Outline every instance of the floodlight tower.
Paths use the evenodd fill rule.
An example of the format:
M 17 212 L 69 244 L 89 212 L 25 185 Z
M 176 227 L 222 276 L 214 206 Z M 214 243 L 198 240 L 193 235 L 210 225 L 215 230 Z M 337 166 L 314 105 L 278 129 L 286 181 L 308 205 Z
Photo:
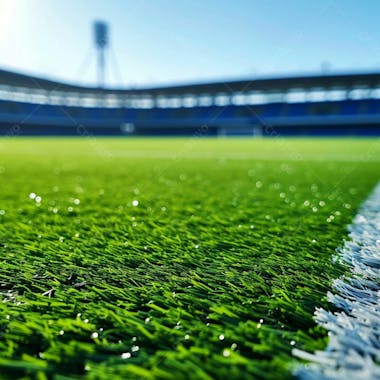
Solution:
M 105 51 L 108 45 L 109 39 L 109 31 L 108 24 L 102 21 L 94 21 L 94 30 L 95 44 L 98 51 L 98 84 L 100 88 L 104 87 L 105 79 Z

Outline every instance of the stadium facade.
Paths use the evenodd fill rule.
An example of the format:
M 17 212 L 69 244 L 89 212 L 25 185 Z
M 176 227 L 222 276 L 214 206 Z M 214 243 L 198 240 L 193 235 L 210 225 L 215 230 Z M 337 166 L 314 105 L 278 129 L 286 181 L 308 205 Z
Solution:
M 324 135 L 334 136 L 351 135 L 380 136 L 380 73 L 360 73 L 278 77 L 146 88 L 114 89 L 71 85 L 0 69 L 0 135 L 102 135 L 153 136 L 176 135 L 223 136 L 234 135 L 257 136 Z

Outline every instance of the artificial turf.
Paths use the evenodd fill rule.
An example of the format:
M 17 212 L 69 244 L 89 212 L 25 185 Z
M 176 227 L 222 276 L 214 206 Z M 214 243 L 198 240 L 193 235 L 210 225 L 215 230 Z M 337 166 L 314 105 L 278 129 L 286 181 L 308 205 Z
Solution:
M 335 278 L 345 270 L 330 260 L 347 235 L 346 227 L 379 178 L 380 140 L 360 139 L 201 139 L 196 137 L 184 139 L 102 139 L 89 136 L 81 139 L 3 138 L 0 145 L 0 378 L 69 379 L 289 379 L 295 360 L 290 354 L 293 347 L 310 350 L 324 347 L 326 335 L 312 320 L 315 306 L 328 307 L 325 296 Z

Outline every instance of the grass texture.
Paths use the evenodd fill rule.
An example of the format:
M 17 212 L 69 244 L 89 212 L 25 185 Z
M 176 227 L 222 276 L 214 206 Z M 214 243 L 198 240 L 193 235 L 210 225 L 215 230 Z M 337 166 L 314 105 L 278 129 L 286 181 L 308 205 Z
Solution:
M 343 273 L 344 268 L 332 263 L 332 256 L 347 234 L 346 227 L 379 178 L 380 140 L 296 139 L 110 139 L 90 137 L 80 139 L 23 138 L 3 138 L 0 144 L 0 378 L 47 379 L 290 379 L 295 360 L 291 355 L 292 347 L 307 350 L 324 349 L 327 334 L 312 321 L 315 306 L 327 308 L 326 294 L 333 279 Z

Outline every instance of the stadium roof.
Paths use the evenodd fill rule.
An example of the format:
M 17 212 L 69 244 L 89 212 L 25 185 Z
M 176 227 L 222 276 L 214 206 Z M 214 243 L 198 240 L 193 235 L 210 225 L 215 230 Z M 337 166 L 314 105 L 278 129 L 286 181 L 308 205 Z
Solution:
M 83 93 L 97 95 L 142 95 L 155 96 L 159 95 L 168 96 L 180 96 L 188 94 L 194 95 L 239 92 L 243 93 L 256 91 L 263 92 L 286 92 L 292 90 L 301 89 L 305 90 L 315 88 L 339 88 L 346 89 L 362 87 L 367 88 L 371 88 L 380 87 L 380 72 L 368 73 L 346 74 L 334 74 L 291 76 L 264 78 L 254 78 L 242 80 L 221 81 L 205 83 L 150 87 L 138 88 L 104 89 L 93 87 L 75 85 L 18 73 L 0 69 L 0 85 L 7 85 L 13 87 L 29 88 L 35 90 L 53 91 Z

